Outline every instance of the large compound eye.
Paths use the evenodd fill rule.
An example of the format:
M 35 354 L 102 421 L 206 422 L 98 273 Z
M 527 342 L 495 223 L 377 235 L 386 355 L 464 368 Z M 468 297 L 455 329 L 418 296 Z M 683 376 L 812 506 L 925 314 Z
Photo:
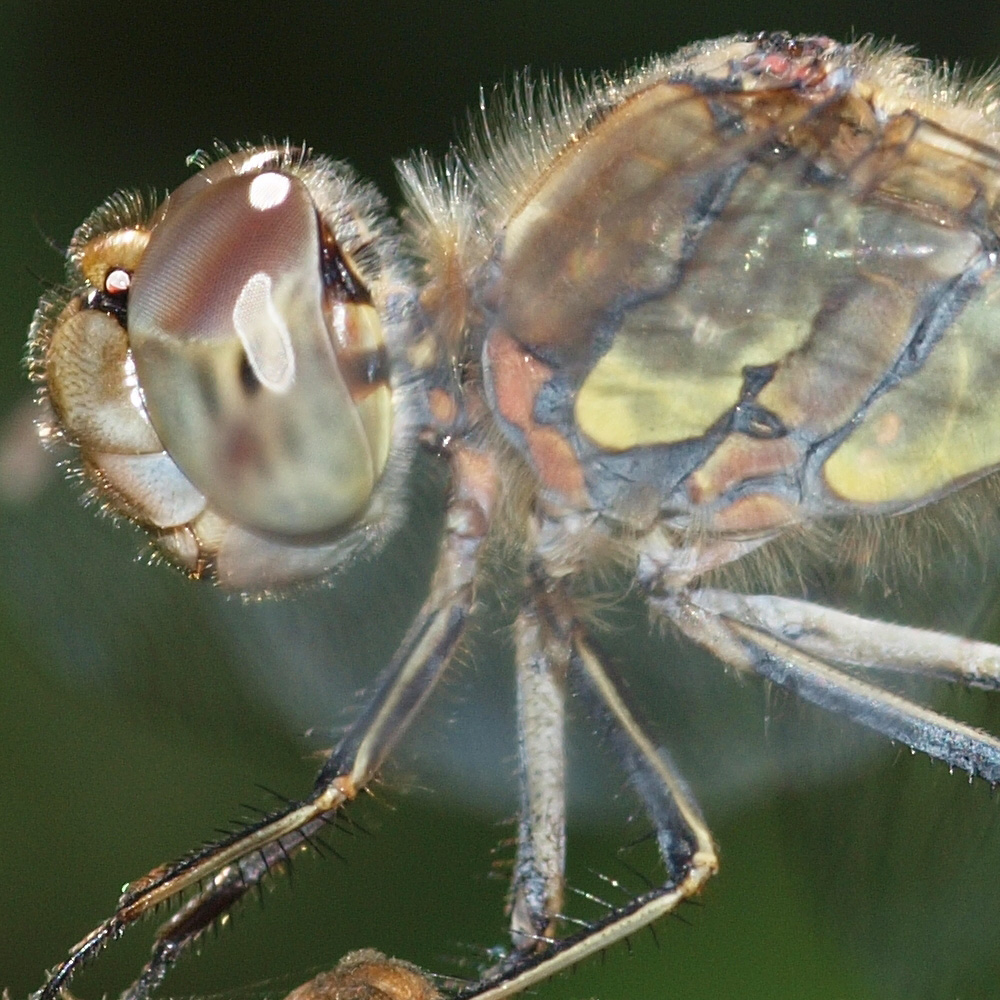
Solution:
M 272 162 L 241 172 L 224 160 L 193 178 L 171 196 L 151 232 L 148 245 L 132 277 L 128 300 L 128 336 L 150 421 L 174 462 L 216 510 L 248 529 L 292 539 L 333 535 L 363 514 L 387 462 L 391 436 L 391 401 L 381 323 L 355 268 L 321 218 L 305 181 L 280 169 Z
M 115 194 L 78 227 L 68 250 L 66 296 L 44 296 L 33 321 L 28 360 L 51 418 L 41 426 L 46 440 L 63 440 L 77 448 L 77 468 L 90 481 L 90 497 L 148 529 L 159 552 L 192 576 L 209 577 L 230 589 L 259 593 L 322 575 L 384 539 L 403 515 L 403 480 L 411 457 L 415 424 L 405 344 L 414 290 L 396 229 L 376 191 L 356 179 L 350 168 L 281 144 L 220 153 L 157 206 L 130 192 Z

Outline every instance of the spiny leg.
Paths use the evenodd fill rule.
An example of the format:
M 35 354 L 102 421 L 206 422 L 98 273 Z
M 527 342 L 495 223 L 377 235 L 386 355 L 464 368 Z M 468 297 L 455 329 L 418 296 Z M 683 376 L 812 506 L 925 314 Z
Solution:
M 715 609 L 723 605 L 718 592 L 701 604 L 698 590 L 651 596 L 651 607 L 668 617 L 691 639 L 709 650 L 725 663 L 754 672 L 822 708 L 844 716 L 891 739 L 997 785 L 1000 780 L 1000 739 L 857 677 L 831 664 L 840 658 L 830 651 L 823 658 L 808 652 L 773 631 L 763 622 L 751 623 L 736 616 L 737 600 L 727 613 Z
M 674 886 L 691 885 L 685 895 L 691 895 L 718 868 L 714 843 L 697 803 L 664 748 L 653 742 L 637 712 L 629 703 L 623 686 L 610 663 L 580 631 L 575 638 L 572 677 L 595 722 L 602 726 L 631 784 L 642 800 L 655 829 L 660 853 Z
M 464 448 L 451 453 L 453 480 L 441 550 L 427 599 L 380 679 L 367 703 L 327 760 L 310 795 L 236 833 L 173 864 L 160 866 L 127 886 L 113 915 L 72 949 L 32 1000 L 56 1000 L 79 968 L 143 916 L 194 887 L 200 889 L 159 929 L 151 958 L 122 1000 L 146 1000 L 179 956 L 210 926 L 275 867 L 281 865 L 335 817 L 343 805 L 356 797 L 369 783 L 419 711 L 448 664 L 463 633 L 472 607 L 479 549 L 488 530 L 497 488 L 492 463 L 483 454 Z
M 642 800 L 655 829 L 660 853 L 668 874 L 667 881 L 614 909 L 578 933 L 548 942 L 544 951 L 514 953 L 480 982 L 460 993 L 458 1000 L 498 1000 L 529 987 L 632 934 L 670 912 L 698 892 L 719 867 L 711 835 L 692 796 L 664 750 L 654 743 L 640 722 L 607 660 L 594 646 L 580 626 L 572 626 L 569 679 L 592 718 L 609 741 L 629 781 Z

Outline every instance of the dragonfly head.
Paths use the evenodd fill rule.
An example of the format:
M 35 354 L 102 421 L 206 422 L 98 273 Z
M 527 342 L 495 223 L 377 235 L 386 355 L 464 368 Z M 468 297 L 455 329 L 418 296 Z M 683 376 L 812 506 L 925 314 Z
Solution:
M 402 471 L 411 452 L 403 360 L 398 351 L 410 298 L 394 227 L 386 218 L 381 199 L 340 164 L 313 158 L 290 146 L 274 145 L 198 160 L 201 170 L 151 210 L 135 195 L 115 195 L 77 230 L 68 252 L 70 297 L 42 303 L 33 328 L 32 361 L 59 425 L 55 432 L 79 447 L 83 468 L 105 505 L 149 528 L 160 551 L 192 575 L 209 575 L 237 590 L 258 590 L 324 574 L 383 534 L 396 518 Z

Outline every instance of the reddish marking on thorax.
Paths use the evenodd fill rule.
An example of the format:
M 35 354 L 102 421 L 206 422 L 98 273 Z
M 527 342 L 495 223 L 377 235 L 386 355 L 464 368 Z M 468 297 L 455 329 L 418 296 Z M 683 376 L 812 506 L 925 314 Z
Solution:
M 544 488 L 559 493 L 569 504 L 585 503 L 586 494 L 581 466 L 570 444 L 556 427 L 538 424 L 532 415 L 537 392 L 552 376 L 552 369 L 527 351 L 515 340 L 502 332 L 494 332 L 490 336 L 486 347 L 495 397 L 500 415 L 510 424 L 522 432 L 535 471 Z

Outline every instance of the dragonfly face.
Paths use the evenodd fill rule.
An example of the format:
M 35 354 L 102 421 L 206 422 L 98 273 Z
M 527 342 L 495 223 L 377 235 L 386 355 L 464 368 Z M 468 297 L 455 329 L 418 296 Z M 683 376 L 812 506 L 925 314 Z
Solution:
M 526 987 L 663 916 L 699 892 L 718 867 L 714 843 L 694 798 L 591 635 L 585 607 L 595 573 L 626 568 L 654 612 L 719 659 L 992 783 L 1000 779 L 1000 746 L 994 738 L 886 691 L 870 679 L 871 668 L 918 673 L 994 688 L 1000 672 L 997 648 L 863 618 L 779 595 L 741 593 L 712 585 L 712 572 L 844 517 L 884 518 L 929 505 L 994 472 L 1000 459 L 991 429 L 997 277 L 996 158 L 988 122 L 898 55 L 816 39 L 763 36 L 706 44 L 579 96 L 527 94 L 522 119 L 468 162 L 458 154 L 440 171 L 420 158 L 402 166 L 410 206 L 401 238 L 375 195 L 343 169 L 284 146 L 226 152 L 157 207 L 118 197 L 81 227 L 70 251 L 69 295 L 42 303 L 33 331 L 32 364 L 56 417 L 47 432 L 73 443 L 103 502 L 147 527 L 160 553 L 190 574 L 254 593 L 336 570 L 394 528 L 404 501 L 403 474 L 420 446 L 448 467 L 451 487 L 437 567 L 425 605 L 308 795 L 216 845 L 128 884 L 116 912 L 57 969 L 46 996 L 140 916 L 190 890 L 194 894 L 161 931 L 151 960 L 127 995 L 142 998 L 218 917 L 342 812 L 370 781 L 422 707 L 461 643 L 485 562 L 501 551 L 524 580 L 515 633 L 522 795 L 511 899 L 511 947 L 466 992 L 487 997 Z M 659 883 L 573 932 L 564 894 L 564 701 L 570 693 L 605 735 L 652 825 L 664 870 Z

